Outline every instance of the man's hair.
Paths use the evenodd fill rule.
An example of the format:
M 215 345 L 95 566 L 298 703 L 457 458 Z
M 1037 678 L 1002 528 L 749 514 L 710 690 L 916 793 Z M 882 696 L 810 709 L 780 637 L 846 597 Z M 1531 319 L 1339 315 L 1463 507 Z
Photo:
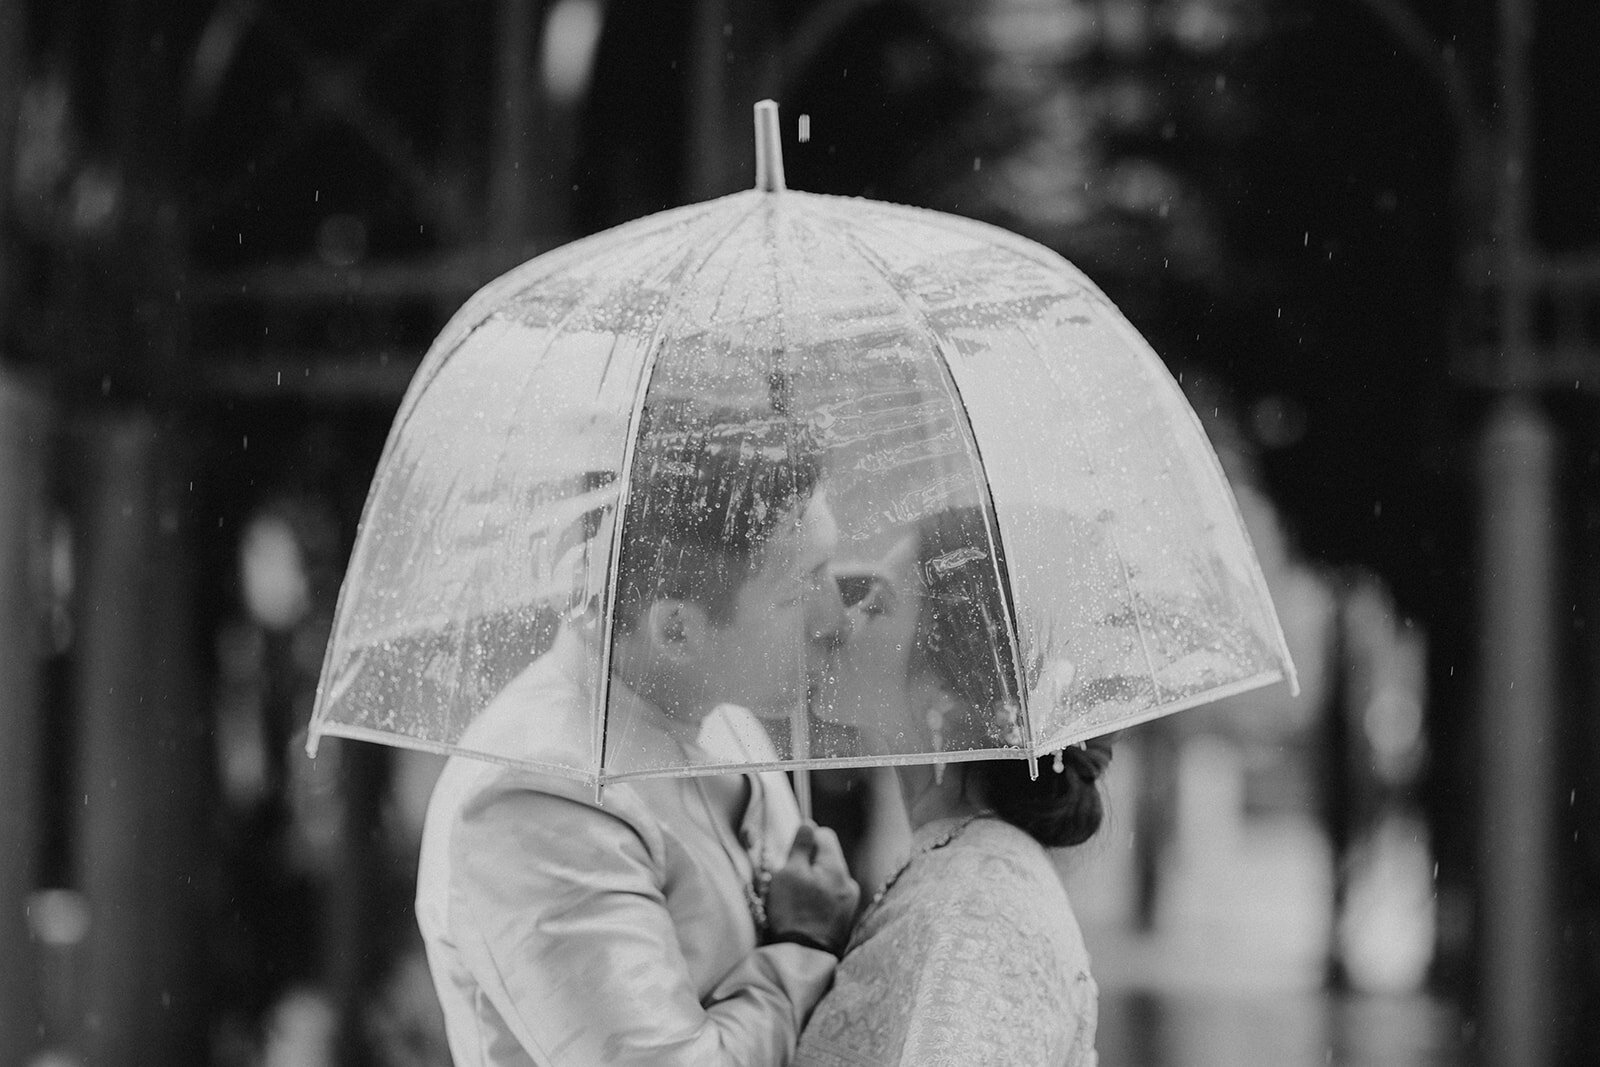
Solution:
M 647 405 L 642 413 L 623 520 L 615 621 L 619 632 L 631 632 L 650 601 L 679 598 L 702 606 L 711 622 L 722 626 L 731 621 L 738 590 L 763 562 L 763 551 L 777 523 L 811 496 L 820 477 L 820 457 L 811 431 L 787 415 L 732 408 L 710 408 L 677 401 Z

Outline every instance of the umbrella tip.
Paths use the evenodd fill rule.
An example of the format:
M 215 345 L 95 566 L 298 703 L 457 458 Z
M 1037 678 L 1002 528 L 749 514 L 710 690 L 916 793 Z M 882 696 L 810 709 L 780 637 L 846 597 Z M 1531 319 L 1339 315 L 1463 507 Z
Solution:
M 777 103 L 770 99 L 764 99 L 754 104 L 755 147 L 756 151 L 756 189 L 766 192 L 780 192 L 786 188 L 784 176 Z

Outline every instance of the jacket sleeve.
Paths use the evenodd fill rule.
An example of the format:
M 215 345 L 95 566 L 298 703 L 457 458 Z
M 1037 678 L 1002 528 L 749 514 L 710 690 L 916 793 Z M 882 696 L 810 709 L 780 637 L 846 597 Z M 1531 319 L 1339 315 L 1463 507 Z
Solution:
M 451 892 L 458 943 L 496 1012 L 535 1062 L 543 1064 L 787 1064 L 806 1018 L 831 981 L 834 959 L 826 953 L 792 944 L 758 947 L 721 980 L 702 1004 L 691 978 L 666 901 L 659 851 L 663 845 L 612 811 L 543 792 L 505 787 L 488 790 L 464 808 L 450 845 L 456 880 Z

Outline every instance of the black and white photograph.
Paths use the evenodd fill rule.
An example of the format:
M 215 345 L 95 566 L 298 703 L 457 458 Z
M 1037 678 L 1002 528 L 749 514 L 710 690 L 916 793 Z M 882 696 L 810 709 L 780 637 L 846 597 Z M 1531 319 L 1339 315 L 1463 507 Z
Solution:
M 0 1067 L 1582 1067 L 1600 1046 L 1600 140 L 1600 3 L 1549 0 L 0 0 Z

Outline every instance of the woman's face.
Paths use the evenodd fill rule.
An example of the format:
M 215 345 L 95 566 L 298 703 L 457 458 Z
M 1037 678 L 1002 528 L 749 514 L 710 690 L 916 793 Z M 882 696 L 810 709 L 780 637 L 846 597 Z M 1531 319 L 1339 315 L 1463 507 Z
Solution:
M 865 572 L 865 594 L 848 608 L 851 626 L 835 668 L 820 692 L 815 713 L 825 720 L 858 729 L 865 753 L 925 751 L 926 674 L 915 667 L 920 657 L 914 648 L 916 628 L 923 598 L 917 568 L 915 535 L 906 535 Z

